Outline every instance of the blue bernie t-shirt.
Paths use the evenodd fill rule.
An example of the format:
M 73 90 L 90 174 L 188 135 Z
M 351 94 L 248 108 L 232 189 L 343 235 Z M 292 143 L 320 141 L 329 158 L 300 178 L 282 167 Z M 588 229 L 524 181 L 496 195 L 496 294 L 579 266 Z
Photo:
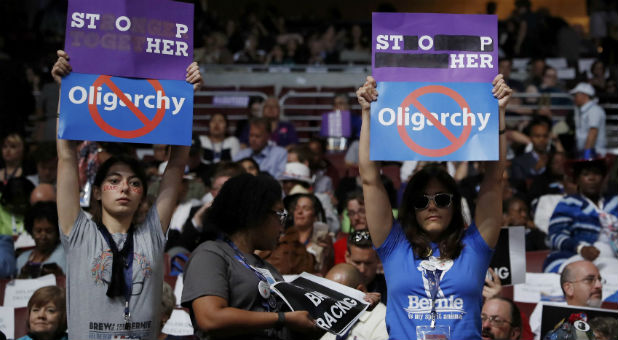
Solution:
M 440 281 L 436 304 L 437 317 L 436 326 L 450 326 L 450 339 L 481 339 L 481 325 L 482 291 L 487 270 L 494 251 L 485 242 L 473 222 L 466 231 L 463 240 L 464 246 L 460 255 L 454 261 L 448 260 L 437 265 L 443 270 Z M 377 250 L 383 264 L 387 285 L 388 303 L 386 317 L 386 324 L 390 339 L 416 339 L 417 326 L 430 326 L 431 298 L 428 282 L 423 273 L 427 267 L 426 259 L 415 258 L 412 248 L 399 223 L 395 222 L 386 240 Z M 439 256 L 438 244 L 432 243 L 434 262 Z

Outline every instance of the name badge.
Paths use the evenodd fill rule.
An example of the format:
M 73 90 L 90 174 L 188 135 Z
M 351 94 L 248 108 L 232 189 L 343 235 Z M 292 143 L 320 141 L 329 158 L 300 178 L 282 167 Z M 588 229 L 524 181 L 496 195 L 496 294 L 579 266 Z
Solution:
M 450 327 L 443 325 L 438 325 L 433 328 L 429 326 L 417 326 L 416 328 L 417 340 L 446 340 L 450 339 Z

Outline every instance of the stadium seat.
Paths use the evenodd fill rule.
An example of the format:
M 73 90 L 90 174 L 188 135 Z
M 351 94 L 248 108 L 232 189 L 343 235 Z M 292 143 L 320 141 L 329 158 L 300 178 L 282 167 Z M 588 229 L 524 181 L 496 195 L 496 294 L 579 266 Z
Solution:
M 14 330 L 15 340 L 27 334 L 27 330 L 28 314 L 27 307 L 20 308 L 14 308 Z
M 548 255 L 550 251 L 548 250 L 541 250 L 539 251 L 530 251 L 526 252 L 526 272 L 535 273 L 543 273 L 543 264 Z
M 260 92 L 266 95 L 267 96 L 273 96 L 275 93 L 275 89 L 274 85 L 256 86 L 241 86 L 243 85 L 239 86 L 238 91 L 247 91 Z

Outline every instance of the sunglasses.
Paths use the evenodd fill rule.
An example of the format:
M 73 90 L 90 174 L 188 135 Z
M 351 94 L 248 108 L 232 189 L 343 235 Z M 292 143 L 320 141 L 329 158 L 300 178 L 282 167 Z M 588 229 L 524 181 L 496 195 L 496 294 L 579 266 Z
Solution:
M 284 226 L 285 226 L 288 216 L 288 214 L 286 210 L 274 211 L 276 210 L 271 210 L 272 213 L 278 216 L 280 224 Z
M 438 193 L 433 195 L 423 195 L 418 197 L 414 199 L 413 204 L 414 208 L 418 210 L 422 210 L 427 208 L 429 206 L 429 202 L 432 200 L 437 208 L 445 208 L 450 207 L 452 203 L 452 199 L 453 195 L 448 193 Z

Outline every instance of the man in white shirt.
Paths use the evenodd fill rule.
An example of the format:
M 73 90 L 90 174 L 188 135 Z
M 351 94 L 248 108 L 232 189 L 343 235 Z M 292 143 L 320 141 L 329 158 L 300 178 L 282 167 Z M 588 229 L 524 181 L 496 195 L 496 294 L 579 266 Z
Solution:
M 569 92 L 573 95 L 573 99 L 576 106 L 575 114 L 574 118 L 576 131 L 575 132 L 577 150 L 581 157 L 587 159 L 595 158 L 592 149 L 598 155 L 605 155 L 607 146 L 605 125 L 606 115 L 604 110 L 593 99 L 595 95 L 595 91 L 591 84 L 581 82 Z

